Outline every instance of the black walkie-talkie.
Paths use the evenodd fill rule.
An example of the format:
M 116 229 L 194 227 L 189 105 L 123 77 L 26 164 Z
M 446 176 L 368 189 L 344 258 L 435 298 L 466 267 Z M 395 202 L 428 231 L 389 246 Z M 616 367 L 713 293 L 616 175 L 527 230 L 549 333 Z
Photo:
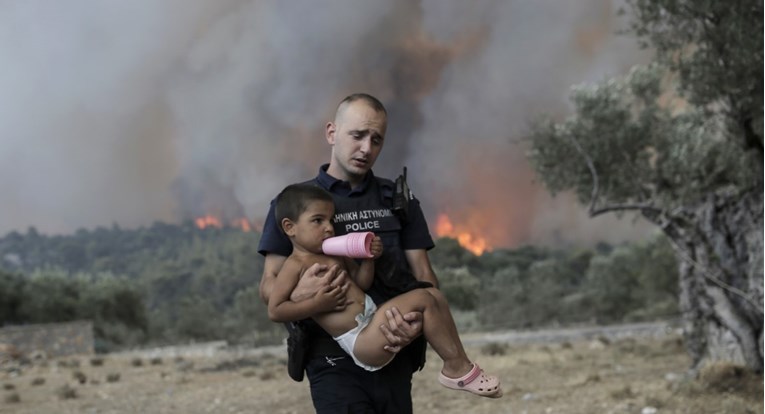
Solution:
M 398 176 L 398 177 L 395 181 L 395 189 L 392 212 L 403 222 L 407 222 L 409 202 L 413 197 L 406 181 L 407 171 L 407 167 L 403 167 L 403 174 Z

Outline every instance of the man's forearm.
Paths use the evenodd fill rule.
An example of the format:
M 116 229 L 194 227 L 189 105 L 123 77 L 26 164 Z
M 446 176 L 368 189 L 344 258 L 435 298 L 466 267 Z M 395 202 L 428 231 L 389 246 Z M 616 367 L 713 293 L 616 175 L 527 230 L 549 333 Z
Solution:
M 272 292 L 279 271 L 284 264 L 286 257 L 273 254 L 267 254 L 264 263 L 264 268 L 259 287 L 259 294 L 264 303 L 268 304 L 270 296 Z
M 272 290 L 273 284 L 275 281 L 275 275 L 267 274 L 269 273 L 264 272 L 261 279 L 259 286 L 259 294 L 262 301 L 267 305 L 268 305 L 269 298 Z

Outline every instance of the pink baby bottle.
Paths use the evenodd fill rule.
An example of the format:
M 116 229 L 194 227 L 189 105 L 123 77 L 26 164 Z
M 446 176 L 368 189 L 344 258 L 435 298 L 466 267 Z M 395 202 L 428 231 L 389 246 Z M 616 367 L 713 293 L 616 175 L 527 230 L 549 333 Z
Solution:
M 341 256 L 353 258 L 372 258 L 371 247 L 371 243 L 374 238 L 374 232 L 353 232 L 345 235 L 332 237 L 324 240 L 322 246 L 322 250 L 324 254 L 334 256 Z

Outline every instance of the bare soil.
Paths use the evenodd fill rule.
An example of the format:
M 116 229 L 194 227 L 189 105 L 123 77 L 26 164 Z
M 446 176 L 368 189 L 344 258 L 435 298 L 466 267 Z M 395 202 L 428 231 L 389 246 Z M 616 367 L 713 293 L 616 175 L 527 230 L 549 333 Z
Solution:
M 431 350 L 426 368 L 414 376 L 413 393 L 415 413 L 588 413 L 687 413 L 692 414 L 763 413 L 763 377 L 732 366 L 713 366 L 691 379 L 686 376 L 690 363 L 678 335 L 659 337 L 608 339 L 604 337 L 559 342 L 515 344 L 468 341 L 468 353 L 488 371 L 501 377 L 505 395 L 496 401 L 442 388 L 435 379 L 441 363 Z M 102 356 L 84 356 L 33 362 L 18 369 L 6 366 L 0 376 L 1 391 L 0 413 L 190 413 L 313 413 L 307 382 L 295 383 L 287 377 L 282 347 L 247 353 L 216 352 L 206 356 L 160 357 L 147 354 L 113 354 Z

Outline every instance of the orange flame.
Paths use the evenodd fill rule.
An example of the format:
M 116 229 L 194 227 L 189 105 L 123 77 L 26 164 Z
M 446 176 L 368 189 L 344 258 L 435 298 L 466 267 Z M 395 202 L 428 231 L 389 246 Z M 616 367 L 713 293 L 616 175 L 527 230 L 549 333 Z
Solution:
M 485 238 L 472 234 L 472 233 L 461 228 L 455 228 L 455 227 L 447 215 L 442 213 L 438 216 L 436 224 L 436 234 L 440 237 L 450 237 L 456 239 L 461 246 L 476 255 L 480 255 L 491 248 Z
M 238 218 L 240 219 L 233 220 L 231 224 L 233 225 L 231 226 L 238 228 L 244 232 L 248 232 L 252 231 L 252 226 L 249 221 L 245 218 Z
M 204 215 L 206 216 L 199 217 L 194 220 L 197 228 L 202 229 L 209 228 L 207 227 L 214 228 L 221 228 L 222 226 L 221 221 L 216 217 L 209 215 Z
M 212 215 L 207 215 L 193 219 L 197 228 L 201 229 L 212 228 L 219 229 L 223 227 L 222 221 L 218 218 Z M 244 232 L 249 232 L 253 230 L 253 225 L 245 218 L 240 218 L 231 221 L 230 224 L 231 227 L 237 228 Z

